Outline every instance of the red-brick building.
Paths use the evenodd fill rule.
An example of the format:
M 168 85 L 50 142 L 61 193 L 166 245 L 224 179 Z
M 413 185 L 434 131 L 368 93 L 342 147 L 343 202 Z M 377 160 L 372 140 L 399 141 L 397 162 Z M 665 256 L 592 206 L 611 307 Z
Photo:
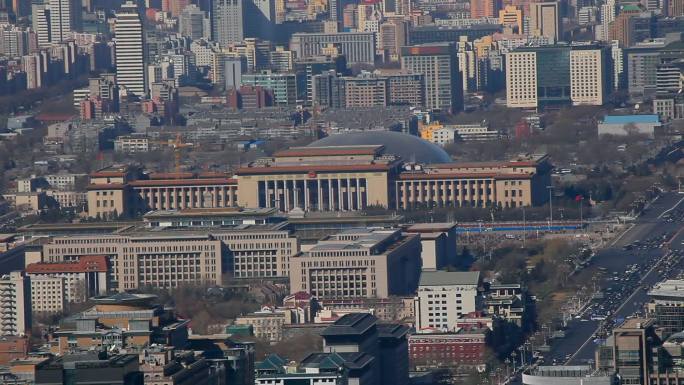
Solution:
M 24 336 L 0 336 L 0 365 L 6 365 L 12 360 L 26 357 L 29 350 L 29 346 L 28 337 Z
M 454 333 L 422 333 L 411 335 L 408 340 L 409 348 L 409 358 L 412 367 L 440 367 L 447 368 L 466 365 L 475 366 L 480 366 L 484 365 L 487 335 L 489 329 L 480 329 L 478 330 L 464 330 Z

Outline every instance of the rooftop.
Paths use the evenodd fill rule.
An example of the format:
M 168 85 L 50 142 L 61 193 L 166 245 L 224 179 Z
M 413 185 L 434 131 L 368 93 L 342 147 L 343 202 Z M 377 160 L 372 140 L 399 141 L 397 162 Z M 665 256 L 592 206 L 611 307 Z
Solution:
M 660 122 L 658 114 L 646 114 L 642 115 L 608 115 L 604 116 L 603 124 L 628 124 L 632 123 L 636 124 L 641 123 L 650 123 L 659 124 Z
M 648 293 L 649 297 L 652 297 L 657 300 L 660 297 L 664 297 L 670 299 L 678 299 L 684 301 L 684 280 L 678 279 L 671 279 L 659 283 L 651 289 Z
M 456 272 L 423 270 L 421 273 L 419 286 L 440 286 L 463 285 L 468 285 L 477 286 L 480 281 L 480 271 L 468 272 Z
M 368 330 L 376 326 L 377 318 L 371 314 L 365 313 L 349 313 L 340 318 L 321 332 L 321 336 L 354 335 L 362 334 Z
M 42 262 L 29 264 L 26 268 L 26 274 L 44 274 L 67 273 L 100 272 L 107 272 L 107 256 L 83 256 L 76 262 L 68 262 L 50 263 Z

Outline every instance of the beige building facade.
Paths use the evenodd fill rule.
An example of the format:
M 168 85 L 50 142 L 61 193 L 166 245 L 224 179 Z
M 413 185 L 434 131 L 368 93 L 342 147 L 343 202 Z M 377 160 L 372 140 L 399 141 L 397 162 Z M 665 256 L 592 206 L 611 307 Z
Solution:
M 599 48 L 595 49 L 574 49 L 570 51 L 570 64 L 571 98 L 574 105 L 603 105 L 608 96 L 606 91 L 605 82 L 607 68 L 605 55 L 608 53 L 605 50 Z
M 512 108 L 536 108 L 538 103 L 537 96 L 537 63 L 536 52 L 508 52 L 506 55 L 506 85 L 507 107 Z
M 277 153 L 274 157 L 238 170 L 237 175 L 238 183 L 243 192 L 239 196 L 239 206 L 248 207 L 277 207 L 284 212 L 298 207 L 306 211 L 349 211 L 360 210 L 369 206 L 379 206 L 388 207 L 389 183 L 389 172 L 398 166 L 397 160 L 390 158 L 383 159 L 381 155 L 382 146 L 350 146 L 348 147 L 294 148 Z
M 420 257 L 420 236 L 402 234 L 401 230 L 384 230 L 354 229 L 326 237 L 311 248 L 291 258 L 290 265 L 290 292 L 305 291 L 320 299 L 352 297 L 386 298 L 392 295 L 404 295 L 412 293 L 417 286 L 421 266 Z

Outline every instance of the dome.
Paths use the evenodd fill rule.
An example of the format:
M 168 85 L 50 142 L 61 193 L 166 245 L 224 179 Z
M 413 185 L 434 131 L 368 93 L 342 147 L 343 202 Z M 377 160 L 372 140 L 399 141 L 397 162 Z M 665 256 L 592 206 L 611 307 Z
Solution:
M 370 145 L 385 145 L 384 153 L 400 156 L 405 161 L 427 164 L 436 163 L 447 163 L 452 162 L 451 157 L 439 146 L 412 135 L 389 131 L 365 131 L 358 132 L 335 134 L 309 144 L 310 147 L 331 146 Z

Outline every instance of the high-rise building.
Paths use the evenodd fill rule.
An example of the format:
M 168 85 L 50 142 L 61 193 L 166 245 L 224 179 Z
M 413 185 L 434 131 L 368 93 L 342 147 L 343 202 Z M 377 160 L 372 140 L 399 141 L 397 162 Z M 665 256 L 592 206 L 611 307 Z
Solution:
M 433 110 L 439 110 L 456 114 L 463 109 L 462 83 L 459 72 L 457 55 L 455 45 L 435 43 L 408 47 L 403 47 L 401 56 L 402 69 L 425 75 L 425 92 L 426 108 Z
M 470 12 L 471 18 L 478 18 L 487 17 L 492 18 L 497 17 L 502 6 L 501 0 L 470 0 Z
M 634 35 L 634 29 L 632 19 L 636 18 L 641 14 L 641 9 L 637 6 L 629 4 L 622 7 L 619 14 L 615 17 L 614 21 L 610 24 L 608 40 L 615 40 L 619 41 L 621 47 L 631 47 L 637 40 Z
M 145 97 L 147 90 L 144 50 L 144 37 L 142 21 L 136 4 L 129 0 L 124 4 L 116 15 L 115 30 L 116 73 L 118 85 L 125 88 L 129 93 L 139 97 Z
M 51 42 L 61 42 L 67 39 L 70 32 L 75 31 L 80 31 L 82 27 L 82 4 L 80 0 L 49 0 L 50 16 Z
M 28 279 L 19 271 L 14 271 L 7 275 L 3 275 L 0 279 L 0 318 L 2 322 L 0 329 L 0 335 L 24 335 L 31 332 L 31 316 L 30 285 Z
M 506 54 L 506 74 L 507 106 L 522 108 L 542 108 L 546 106 L 571 103 L 577 105 L 581 104 L 602 105 L 610 93 L 614 77 L 610 47 L 595 45 L 570 46 L 566 45 L 554 45 L 537 47 L 522 47 Z
M 603 105 L 612 91 L 612 82 L 613 78 L 612 73 L 612 60 L 610 47 L 602 46 L 579 46 L 573 48 L 570 52 L 570 84 L 571 98 L 573 105 Z
M 504 9 L 500 10 L 498 15 L 499 19 L 499 23 L 503 25 L 505 28 L 509 28 L 511 33 L 516 34 L 521 34 L 524 32 L 523 21 L 523 13 L 521 9 L 517 6 L 507 5 Z
M 186 36 L 194 40 L 196 40 L 204 37 L 204 27 L 206 14 L 193 4 L 188 6 L 184 9 L 182 11 L 179 17 L 179 31 L 182 36 Z
M 162 10 L 166 12 L 170 12 L 173 17 L 179 17 L 183 11 L 191 2 L 190 0 L 162 0 Z
M 212 39 L 223 46 L 233 43 L 241 42 L 245 36 L 245 28 L 243 14 L 243 0 L 214 0 L 211 16 L 211 23 Z
M 667 3 L 667 15 L 670 17 L 679 17 L 684 16 L 684 0 L 668 0 Z
M 530 34 L 537 36 L 544 36 L 554 41 L 561 40 L 561 22 L 558 2 L 552 1 L 547 2 L 530 3 Z
M 243 0 L 244 33 L 246 37 L 251 37 L 269 40 L 273 38 L 276 15 L 276 6 L 274 0 Z
M 378 48 L 383 51 L 384 61 L 398 61 L 401 48 L 407 44 L 408 30 L 408 24 L 403 20 L 392 19 L 382 23 L 379 27 L 378 36 Z
M 49 45 L 51 40 L 50 37 L 51 28 L 50 27 L 50 11 L 48 7 L 44 4 L 32 4 L 32 24 L 33 28 L 36 33 L 39 47 L 44 47 Z

